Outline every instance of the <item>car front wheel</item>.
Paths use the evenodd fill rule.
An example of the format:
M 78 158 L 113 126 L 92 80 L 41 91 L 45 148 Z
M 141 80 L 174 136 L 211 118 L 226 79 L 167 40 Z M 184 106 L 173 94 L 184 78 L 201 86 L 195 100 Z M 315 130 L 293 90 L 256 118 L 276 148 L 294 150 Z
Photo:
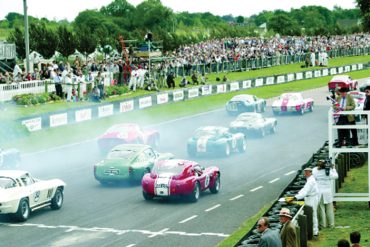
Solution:
M 51 203 L 50 207 L 55 210 L 57 210 L 61 208 L 63 204 L 63 198 L 64 200 L 63 193 L 63 192 L 61 188 L 58 188 L 56 191 L 54 196 L 51 202 Z

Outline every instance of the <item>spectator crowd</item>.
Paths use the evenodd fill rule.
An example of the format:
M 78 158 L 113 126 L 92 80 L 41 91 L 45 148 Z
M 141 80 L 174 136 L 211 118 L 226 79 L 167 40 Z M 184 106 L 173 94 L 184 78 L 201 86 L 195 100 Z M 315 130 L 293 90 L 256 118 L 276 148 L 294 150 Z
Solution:
M 93 83 L 88 88 L 90 94 L 94 88 L 99 86 L 100 95 L 104 96 L 104 88 L 100 78 L 96 78 L 98 72 L 109 74 L 111 84 L 126 85 L 134 91 L 138 88 L 152 90 L 167 86 L 171 88 L 175 86 L 173 79 L 178 76 L 174 68 L 181 67 L 185 69 L 185 75 L 190 77 L 192 81 L 185 81 L 180 85 L 186 87 L 187 83 L 204 84 L 206 80 L 205 73 L 192 70 L 193 66 L 200 65 L 221 64 L 225 62 L 236 62 L 242 60 L 273 57 L 301 55 L 306 56 L 305 66 L 327 66 L 328 52 L 335 49 L 366 48 L 370 43 L 370 34 L 361 34 L 330 36 L 317 36 L 313 37 L 305 36 L 294 37 L 290 36 L 284 37 L 274 37 L 270 39 L 263 38 L 249 37 L 214 39 L 194 44 L 184 45 L 174 51 L 163 53 L 165 59 L 159 62 L 152 62 L 150 69 L 147 59 L 130 56 L 127 62 L 121 59 L 104 59 L 100 61 L 93 59 L 85 60 L 77 56 L 73 63 L 53 61 L 47 64 L 39 64 L 31 72 L 27 72 L 16 64 L 12 72 L 0 73 L 0 84 L 36 80 L 44 80 L 49 79 L 59 83 L 65 83 L 66 75 L 70 75 L 73 83 L 78 82 Z M 56 74 L 61 77 L 55 79 Z

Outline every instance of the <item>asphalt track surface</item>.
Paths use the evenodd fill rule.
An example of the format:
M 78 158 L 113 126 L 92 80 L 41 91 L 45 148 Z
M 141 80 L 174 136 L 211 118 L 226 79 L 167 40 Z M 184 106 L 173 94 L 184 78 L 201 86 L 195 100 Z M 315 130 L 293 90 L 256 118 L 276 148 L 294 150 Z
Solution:
M 260 138 L 247 138 L 247 152 L 243 154 L 236 153 L 227 158 L 195 158 L 203 166 L 215 165 L 221 168 L 221 191 L 217 194 L 203 192 L 197 204 L 178 199 L 146 201 L 142 197 L 140 185 L 134 186 L 126 184 L 107 186 L 102 186 L 93 178 L 93 164 L 101 160 L 95 140 L 27 155 L 23 159 L 23 169 L 30 171 L 34 177 L 45 179 L 58 177 L 66 182 L 64 206 L 59 211 L 53 211 L 48 208 L 32 213 L 30 219 L 24 223 L 13 222 L 6 216 L 0 216 L 0 246 L 14 247 L 19 246 L 46 246 L 50 247 L 63 246 L 151 246 L 155 247 L 172 246 L 214 246 L 237 229 L 242 221 L 254 215 L 266 204 L 276 199 L 293 178 L 300 167 L 328 139 L 327 114 L 330 105 L 325 99 L 327 88 L 321 88 L 304 92 L 304 96 L 309 96 L 315 99 L 314 112 L 303 115 L 287 115 L 277 116 L 278 122 L 277 133 Z M 227 115 L 224 109 L 163 123 L 152 127 L 160 131 L 161 141 L 158 151 L 174 153 L 177 157 L 189 159 L 186 152 L 186 142 L 197 127 L 207 125 L 227 126 L 235 118 Z M 265 116 L 272 117 L 270 99 Z

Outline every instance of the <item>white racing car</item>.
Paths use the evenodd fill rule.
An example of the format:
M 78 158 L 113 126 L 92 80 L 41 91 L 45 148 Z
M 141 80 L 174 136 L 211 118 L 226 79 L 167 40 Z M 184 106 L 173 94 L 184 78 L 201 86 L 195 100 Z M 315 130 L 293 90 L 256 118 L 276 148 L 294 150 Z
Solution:
M 16 221 L 26 221 L 29 217 L 31 212 L 41 208 L 49 206 L 53 209 L 56 210 L 61 208 L 63 203 L 63 191 L 66 184 L 61 179 L 41 180 L 34 178 L 26 171 L 12 170 L 0 170 L 0 214 L 11 214 Z
M 313 111 L 314 100 L 311 98 L 303 98 L 302 94 L 300 93 L 283 93 L 278 99 L 273 102 L 272 107 L 273 113 L 276 115 L 283 113 L 297 113 L 301 115 L 308 111 L 311 112 Z

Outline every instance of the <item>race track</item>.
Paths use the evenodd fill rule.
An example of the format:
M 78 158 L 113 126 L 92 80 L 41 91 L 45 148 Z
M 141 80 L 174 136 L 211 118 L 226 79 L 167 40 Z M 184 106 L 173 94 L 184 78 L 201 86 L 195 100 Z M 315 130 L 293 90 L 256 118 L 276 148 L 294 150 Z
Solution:
M 200 158 L 194 159 L 204 166 L 213 165 L 219 166 L 221 171 L 221 189 L 219 194 L 203 193 L 198 203 L 190 203 L 183 200 L 163 200 L 145 201 L 141 195 L 141 185 L 133 186 L 127 184 L 103 187 L 93 178 L 93 164 L 100 160 L 95 140 L 28 155 L 23 158 L 23 169 L 30 171 L 34 176 L 45 179 L 57 177 L 63 179 L 67 184 L 64 205 L 60 211 L 51 211 L 49 208 L 33 213 L 28 221 L 20 224 L 13 222 L 6 216 L 0 216 L 1 246 L 15 247 L 20 246 L 92 246 L 151 246 L 155 247 L 172 246 L 214 246 L 237 229 L 242 221 L 255 214 L 265 205 L 275 199 L 292 179 L 301 165 L 327 140 L 327 115 L 329 104 L 325 99 L 327 92 L 326 87 L 305 92 L 304 96 L 314 97 L 315 103 L 314 112 L 303 115 L 288 115 L 278 116 L 278 129 L 276 134 L 260 138 L 248 138 L 247 142 L 248 148 L 245 154 L 234 154 L 228 158 Z M 227 115 L 224 109 L 215 111 L 152 126 L 161 133 L 161 141 L 158 151 L 171 152 L 181 158 L 189 158 L 186 153 L 186 141 L 197 127 L 205 125 L 216 125 L 227 126 L 234 118 Z M 268 107 L 265 116 L 272 116 L 271 107 Z

